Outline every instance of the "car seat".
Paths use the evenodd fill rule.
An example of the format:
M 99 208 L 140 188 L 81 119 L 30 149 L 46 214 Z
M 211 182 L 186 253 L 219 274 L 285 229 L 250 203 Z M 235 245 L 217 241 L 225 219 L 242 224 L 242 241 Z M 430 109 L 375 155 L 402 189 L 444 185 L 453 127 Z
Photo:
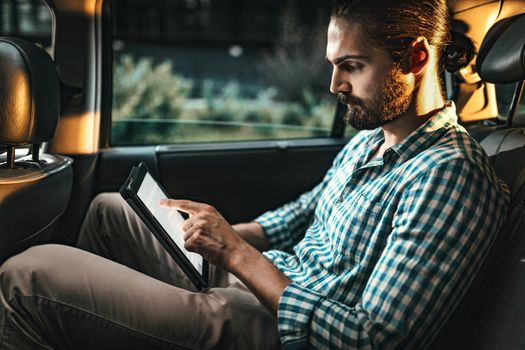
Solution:
M 71 158 L 41 152 L 41 145 L 52 138 L 56 129 L 60 111 L 60 90 L 57 72 L 50 56 L 43 50 L 32 44 L 17 38 L 0 37 L 0 75 L 2 79 L 0 86 L 0 145 L 1 149 L 0 162 L 0 262 L 31 245 L 49 241 L 55 224 L 65 210 L 71 192 L 72 180 Z
M 446 322 L 431 347 L 433 349 L 474 349 L 478 350 L 491 349 L 525 349 L 525 221 L 523 216 L 525 201 L 525 128 L 513 126 L 513 119 L 522 96 L 525 73 L 525 13 L 498 21 L 489 31 L 485 37 L 479 51 L 476 65 L 478 73 L 483 80 L 492 83 L 517 83 L 512 105 L 504 126 L 488 127 L 484 130 L 478 130 L 478 135 L 484 135 L 480 143 L 490 157 L 498 176 L 508 184 L 511 191 L 511 204 L 506 223 L 460 304 Z

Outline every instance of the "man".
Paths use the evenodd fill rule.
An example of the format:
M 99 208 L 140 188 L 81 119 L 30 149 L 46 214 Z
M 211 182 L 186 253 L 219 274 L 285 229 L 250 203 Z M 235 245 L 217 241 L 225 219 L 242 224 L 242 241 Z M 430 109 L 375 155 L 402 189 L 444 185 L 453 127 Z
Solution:
M 94 200 L 77 242 L 81 249 L 51 245 L 32 248 L 7 262 L 0 268 L 1 300 L 3 307 L 2 348 L 205 348 L 276 348 L 280 342 L 287 348 L 423 349 L 427 347 L 461 298 L 502 225 L 509 199 L 508 190 L 497 178 L 480 146 L 458 125 L 453 104 L 444 100 L 439 75 L 444 68 L 468 63 L 472 52 L 460 52 L 450 41 L 450 24 L 445 1 L 394 0 L 336 1 L 328 31 L 327 60 L 333 67 L 331 90 L 347 107 L 346 122 L 362 130 L 339 154 L 321 183 L 297 200 L 245 224 L 230 226 L 214 208 L 203 204 L 180 200 L 166 200 L 159 205 L 175 208 L 191 214 L 183 226 L 186 249 L 200 253 L 213 265 L 211 273 L 212 289 L 198 294 L 131 210 L 115 195 L 101 195 Z

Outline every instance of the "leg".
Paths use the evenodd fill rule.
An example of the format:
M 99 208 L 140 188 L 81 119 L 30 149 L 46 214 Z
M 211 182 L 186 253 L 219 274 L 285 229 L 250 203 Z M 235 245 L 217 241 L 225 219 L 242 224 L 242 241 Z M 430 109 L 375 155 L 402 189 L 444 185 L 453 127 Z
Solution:
M 195 290 L 192 284 L 151 232 L 118 193 L 103 193 L 95 197 L 91 203 L 82 226 L 77 243 L 77 247 L 122 264 L 160 280 L 173 285 L 190 290 Z
M 103 193 L 94 198 L 88 210 L 77 241 L 77 247 L 112 260 L 167 283 L 189 290 L 195 291 L 194 286 L 142 221 L 118 193 Z M 229 286 L 236 278 L 214 266 L 210 266 L 210 286 Z
M 10 259 L 0 267 L 0 324 L 0 349 L 87 349 L 110 348 L 143 349 L 197 349 L 220 348 L 236 349 L 276 348 L 280 347 L 275 318 L 263 307 L 253 295 L 243 288 L 213 288 L 205 293 L 194 293 L 165 283 L 111 261 L 78 249 L 59 245 L 45 245 L 31 248 L 23 253 Z

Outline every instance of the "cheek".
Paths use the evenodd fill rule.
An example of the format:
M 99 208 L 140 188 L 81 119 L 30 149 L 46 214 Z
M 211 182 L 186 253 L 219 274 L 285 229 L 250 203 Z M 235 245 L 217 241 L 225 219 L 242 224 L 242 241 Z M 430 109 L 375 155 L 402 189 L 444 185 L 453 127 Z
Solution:
M 359 98 L 366 101 L 373 101 L 377 99 L 377 95 L 380 93 L 381 83 L 384 79 L 384 77 L 377 76 L 373 74 L 364 74 L 360 77 L 358 86 L 354 90 L 354 95 Z

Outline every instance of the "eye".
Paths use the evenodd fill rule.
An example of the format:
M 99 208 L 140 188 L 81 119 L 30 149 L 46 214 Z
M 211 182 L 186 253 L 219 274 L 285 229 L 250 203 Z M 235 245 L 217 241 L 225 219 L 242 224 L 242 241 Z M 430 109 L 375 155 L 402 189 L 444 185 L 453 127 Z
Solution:
M 346 62 L 339 65 L 340 69 L 342 70 L 350 73 L 359 71 L 363 69 L 363 65 L 358 63 L 348 63 Z

